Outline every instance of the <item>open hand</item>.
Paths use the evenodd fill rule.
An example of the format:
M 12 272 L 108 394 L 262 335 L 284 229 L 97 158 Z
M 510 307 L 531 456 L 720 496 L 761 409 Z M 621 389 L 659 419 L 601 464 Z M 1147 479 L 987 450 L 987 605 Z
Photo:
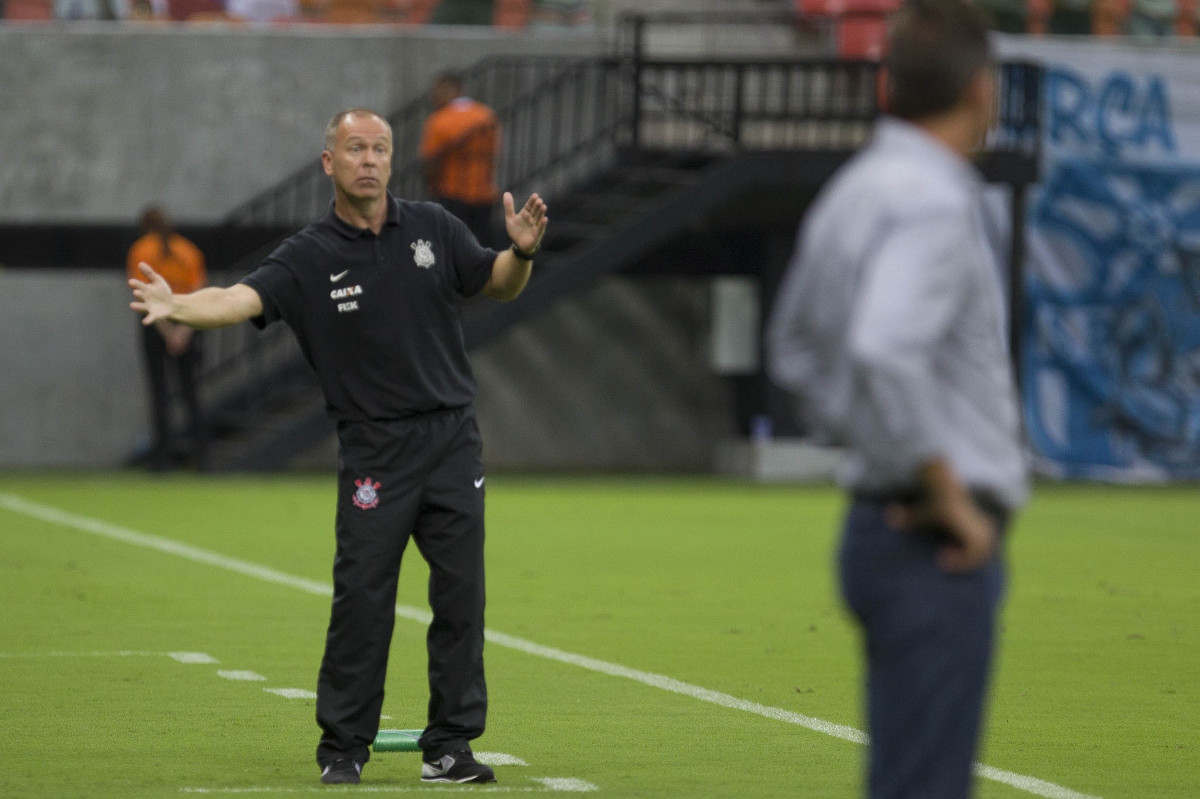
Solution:
M 524 252 L 532 254 L 539 248 L 549 220 L 546 215 L 547 206 L 537 193 L 533 193 L 518 213 L 515 209 L 512 192 L 505 192 L 503 200 L 506 230 L 511 241 Z
M 147 282 L 131 278 L 128 283 L 136 300 L 130 303 L 130 309 L 146 314 L 141 323 L 148 326 L 162 319 L 167 319 L 172 311 L 173 295 L 170 287 L 166 280 L 155 272 L 148 264 L 143 262 L 138 265 L 147 278 Z

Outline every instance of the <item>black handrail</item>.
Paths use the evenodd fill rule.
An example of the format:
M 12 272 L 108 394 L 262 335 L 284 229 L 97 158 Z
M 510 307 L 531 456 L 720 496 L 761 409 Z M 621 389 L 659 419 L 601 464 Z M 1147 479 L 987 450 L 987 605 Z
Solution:
M 609 149 L 851 149 L 862 141 L 871 121 L 878 115 L 880 68 L 875 61 L 817 60 L 779 60 L 583 59 L 490 57 L 470 70 L 471 93 L 495 109 L 501 128 L 501 151 L 496 179 L 501 186 L 519 192 L 535 188 L 545 194 L 568 187 L 604 161 L 588 157 Z M 316 160 L 233 211 L 227 219 L 232 224 L 300 225 L 322 214 L 332 197 L 329 181 Z M 990 140 L 993 148 L 1031 153 L 1037 147 L 1039 72 L 1034 65 L 1020 63 L 1003 65 L 998 124 Z M 398 158 L 389 188 L 409 199 L 428 199 L 423 160 L 418 152 L 422 127 L 431 107 L 425 99 L 415 99 L 390 117 Z M 748 137 L 748 125 L 759 129 Z
M 879 65 L 866 61 L 812 60 L 640 60 L 635 63 L 609 58 L 578 60 L 492 57 L 467 73 L 480 95 L 495 102 L 501 129 L 501 148 L 496 177 L 499 186 L 520 193 L 536 190 L 549 197 L 568 190 L 613 162 L 617 153 L 641 149 L 711 151 L 791 149 L 851 149 L 861 142 L 877 114 Z M 1028 63 L 1003 65 L 997 124 L 990 141 L 994 149 L 1034 155 L 1039 139 L 1039 68 Z M 230 220 L 298 226 L 321 214 L 329 203 L 329 180 L 315 163 L 240 207 Z M 390 187 L 401 197 L 425 199 L 424 164 L 416 149 L 428 105 L 424 99 L 411 102 L 389 118 L 407 156 L 394 169 Z M 258 339 L 244 331 L 226 334 L 206 373 L 215 377 L 233 370 Z M 229 271 L 231 281 L 247 273 L 270 248 L 257 251 Z
M 520 117 L 539 102 L 538 96 L 572 76 L 577 79 L 597 66 L 595 60 L 544 56 L 522 57 L 493 56 L 481 60 L 462 74 L 464 88 L 468 94 L 493 108 L 501 122 L 502 129 L 519 130 Z M 274 185 L 234 208 L 225 218 L 228 224 L 296 225 L 304 223 L 323 212 L 332 197 L 330 185 L 317 158 Z M 433 108 L 427 97 L 417 97 L 387 117 L 393 132 L 394 153 L 401 159 L 394 168 L 390 188 L 402 196 L 414 199 L 428 199 L 428 193 L 423 180 L 423 167 L 418 151 L 424 124 Z M 513 164 L 511 160 L 502 158 L 500 164 Z M 519 181 L 525 175 L 514 175 Z

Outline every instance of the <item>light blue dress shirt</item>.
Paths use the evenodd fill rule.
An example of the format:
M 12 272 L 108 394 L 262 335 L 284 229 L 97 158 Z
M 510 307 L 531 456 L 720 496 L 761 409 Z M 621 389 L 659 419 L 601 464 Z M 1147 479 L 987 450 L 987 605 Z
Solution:
M 848 448 L 842 482 L 853 491 L 878 492 L 916 488 L 918 465 L 935 456 L 945 457 L 960 479 L 973 488 L 987 490 L 1011 509 L 1023 504 L 1028 495 L 1027 470 L 1021 441 L 1017 400 L 1007 349 L 1002 291 L 995 262 L 981 236 L 978 217 L 982 183 L 974 167 L 916 125 L 886 116 L 879 122 L 872 140 L 825 186 L 806 219 L 767 330 L 768 370 L 775 381 L 798 396 L 805 423 L 818 438 Z

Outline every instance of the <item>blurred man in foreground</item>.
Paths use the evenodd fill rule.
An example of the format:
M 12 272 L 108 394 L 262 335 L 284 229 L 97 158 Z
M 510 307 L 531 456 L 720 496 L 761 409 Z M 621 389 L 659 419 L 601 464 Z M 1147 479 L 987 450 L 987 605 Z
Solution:
M 770 322 L 767 341 L 772 377 L 799 397 L 806 423 L 815 433 L 849 450 L 843 480 L 852 494 L 839 557 L 843 595 L 863 626 L 866 644 L 870 798 L 969 796 L 993 648 L 994 619 L 1005 585 L 999 544 L 1010 514 L 1026 500 L 1027 486 L 1013 377 L 1006 349 L 1001 289 L 996 270 L 976 227 L 981 181 L 969 159 L 990 126 L 995 88 L 992 56 L 980 14 L 961 0 L 909 0 L 896 17 L 887 58 L 890 114 L 878 123 L 873 140 L 832 179 L 808 215 Z

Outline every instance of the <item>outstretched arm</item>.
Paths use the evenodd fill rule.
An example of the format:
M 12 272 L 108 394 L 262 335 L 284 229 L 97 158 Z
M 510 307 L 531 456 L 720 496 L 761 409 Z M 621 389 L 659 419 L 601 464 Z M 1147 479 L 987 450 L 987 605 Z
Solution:
M 515 211 L 512 193 L 506 192 L 503 198 L 507 233 L 515 246 L 531 257 L 539 248 L 549 220 L 546 214 L 547 206 L 535 192 L 519 212 Z M 504 301 L 516 298 L 528 282 L 532 268 L 532 258 L 522 258 L 509 248 L 500 253 L 494 261 L 491 275 L 483 290 L 488 297 Z
M 142 323 L 148 325 L 164 320 L 202 329 L 216 328 L 232 325 L 259 315 L 263 312 L 261 299 L 256 291 L 242 283 L 226 288 L 208 287 L 189 294 L 174 294 L 165 280 L 146 263 L 139 263 L 139 268 L 146 277 L 146 281 L 131 278 L 128 282 L 135 299 L 130 305 L 131 309 L 145 314 Z

